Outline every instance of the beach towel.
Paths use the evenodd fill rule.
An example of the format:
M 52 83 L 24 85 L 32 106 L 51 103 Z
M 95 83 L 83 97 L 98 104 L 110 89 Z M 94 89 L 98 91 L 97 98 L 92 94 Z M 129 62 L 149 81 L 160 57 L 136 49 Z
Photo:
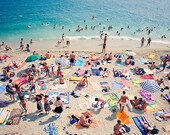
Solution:
M 123 62 L 119 63 L 117 62 L 113 63 L 116 65 L 114 66 L 124 66 L 126 64 Z
M 116 119 L 121 121 L 122 124 L 130 124 L 131 122 L 130 118 L 129 117 L 124 110 L 123 112 L 118 111 L 116 114 Z
M 114 81 L 113 83 L 112 81 L 112 89 L 123 89 L 123 87 L 121 83 L 119 82 Z
M 4 92 L 6 89 L 6 84 L 2 84 L 0 87 L 0 94 Z
M 70 101 L 69 96 L 69 92 L 62 93 L 56 92 L 48 92 L 48 94 L 49 98 L 48 96 L 49 100 L 52 100 L 54 104 L 55 100 L 56 102 L 56 98 L 58 95 L 61 99 L 64 105 L 65 104 L 69 104 Z
M 104 100 L 106 100 L 108 105 L 109 108 L 110 106 L 110 108 L 118 105 L 117 104 L 117 103 L 119 99 L 117 95 L 114 93 L 108 93 L 103 95 Z
M 74 73 L 76 73 L 78 77 L 82 76 L 84 72 L 83 70 L 76 70 L 76 72 Z
M 11 109 L 7 108 L 9 109 L 4 108 L 0 108 L 0 126 L 2 126 L 6 125 L 7 122 L 11 112 Z
M 121 79 L 120 84 L 124 87 L 122 88 L 127 90 L 131 87 L 130 86 L 126 81 L 122 80 Z
M 162 96 L 164 97 L 163 98 L 170 104 L 170 94 L 166 94 Z
M 148 64 L 149 63 L 148 60 L 141 58 L 137 58 L 139 59 L 136 59 L 139 64 Z
M 144 69 L 145 73 L 149 75 L 153 75 L 154 74 L 152 70 L 148 69 Z
M 144 79 L 148 79 L 153 80 L 154 79 L 153 75 L 149 74 L 144 74 L 146 75 L 141 75 L 140 78 Z
M 137 81 L 132 81 L 133 86 L 135 87 L 139 87 L 141 82 L 142 81 L 139 81 L 135 80 Z
M 68 79 L 71 81 L 81 81 L 83 77 L 76 77 L 72 76 Z
M 138 117 L 134 117 L 132 118 L 135 124 L 138 128 L 142 135 L 148 135 L 145 129 L 141 124 L 139 120 L 136 118 Z M 139 119 L 143 120 L 143 117 L 142 116 L 138 116 Z M 149 123 L 148 122 L 148 124 L 149 124 Z
M 23 113 L 21 109 L 16 108 L 12 110 L 10 114 L 9 118 L 6 124 L 9 125 L 18 125 L 21 119 L 22 113 Z
M 100 76 L 100 72 L 99 69 L 91 69 L 92 75 L 95 76 Z
M 157 55 L 155 53 L 151 53 L 148 57 L 148 59 L 152 59 L 151 60 Z
M 17 70 L 19 70 L 23 67 L 25 66 L 26 62 L 23 61 L 23 62 L 18 63 L 17 67 L 18 65 Z
M 83 66 L 83 60 L 78 60 L 80 59 L 76 60 L 75 65 L 76 66 Z
M 108 88 L 109 87 L 108 82 L 100 82 L 101 89 L 102 88 Z
M 98 127 L 97 119 L 94 117 L 92 117 L 91 120 L 92 120 L 90 124 L 89 128 L 94 128 Z M 72 127 L 78 129 L 83 129 L 86 127 L 81 126 L 80 122 L 77 122 L 73 124 Z M 75 116 L 80 117 L 81 116 L 81 112 L 79 113 L 74 114 Z M 92 112 L 91 114 L 93 115 Z
M 141 88 L 147 91 L 154 93 L 160 90 L 161 90 L 160 86 L 158 85 L 156 81 L 148 80 L 149 81 L 141 82 L 140 84 Z
M 53 90 L 62 89 L 66 89 L 67 88 L 67 84 L 65 82 L 64 84 L 60 84 L 52 85 L 51 88 Z
M 148 101 L 148 102 L 153 100 L 152 94 L 147 92 L 148 91 L 143 90 L 139 90 L 139 93 L 144 100 Z
M 146 108 L 146 109 L 142 111 L 144 112 L 152 112 L 156 111 L 161 110 L 161 107 L 159 106 L 155 103 L 149 103 Z
M 51 123 L 46 127 L 45 126 L 44 131 L 49 135 L 61 135 L 61 129 L 59 125 L 55 125 L 55 123 Z

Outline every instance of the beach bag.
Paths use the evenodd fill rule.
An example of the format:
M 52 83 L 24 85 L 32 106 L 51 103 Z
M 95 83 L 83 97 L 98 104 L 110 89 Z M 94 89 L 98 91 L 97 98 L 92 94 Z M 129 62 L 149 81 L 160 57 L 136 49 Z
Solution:
M 130 132 L 130 127 L 127 126 L 127 125 L 122 125 L 123 128 L 125 128 L 123 129 L 124 133 L 129 133 Z M 124 130 L 125 129 L 125 130 Z
M 135 65 L 135 61 L 130 61 L 131 66 L 132 65 Z
M 157 129 L 153 129 L 152 131 L 151 129 L 151 134 L 158 134 L 159 132 L 159 130 Z

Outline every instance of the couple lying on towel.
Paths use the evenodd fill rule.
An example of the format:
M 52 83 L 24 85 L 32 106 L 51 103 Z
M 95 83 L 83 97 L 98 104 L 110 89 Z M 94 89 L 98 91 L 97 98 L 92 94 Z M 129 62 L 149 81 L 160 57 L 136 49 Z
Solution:
M 91 72 L 90 70 L 86 70 L 84 71 L 79 68 L 78 68 L 74 74 L 72 75 L 75 77 L 79 77 L 85 75 L 88 77 L 90 77 L 92 73 Z
M 145 110 L 148 104 L 149 103 L 145 103 L 147 102 L 141 98 L 137 98 L 135 95 L 134 99 L 130 100 L 131 105 L 132 103 L 133 108 L 143 110 L 141 111 Z
M 113 70 L 114 77 L 119 77 L 123 78 L 127 80 L 131 80 L 129 71 L 123 69 L 122 71 L 120 70 L 114 70 L 114 67 Z
M 78 122 L 79 122 L 79 124 L 83 127 L 84 127 L 88 128 L 92 122 L 92 120 L 93 116 L 91 112 L 87 111 L 86 112 L 82 112 L 80 116 L 71 115 L 70 120 L 70 124 L 72 124 L 72 125 Z

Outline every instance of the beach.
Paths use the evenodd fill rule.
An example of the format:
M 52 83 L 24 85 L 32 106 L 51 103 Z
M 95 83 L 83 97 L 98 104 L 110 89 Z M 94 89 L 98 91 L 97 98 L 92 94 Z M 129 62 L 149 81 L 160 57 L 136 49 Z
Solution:
M 94 116 L 97 120 L 97 127 L 93 128 L 76 129 L 71 126 L 70 127 L 68 115 L 81 112 L 80 105 L 83 101 L 93 97 L 98 96 L 105 94 L 100 87 L 99 82 L 108 82 L 110 88 L 113 81 L 119 81 L 122 79 L 113 77 L 112 69 L 126 69 L 129 71 L 136 66 L 139 66 L 145 68 L 149 67 L 146 65 L 141 65 L 136 62 L 134 66 L 123 66 L 121 67 L 113 65 L 116 58 L 113 58 L 112 62 L 105 65 L 100 65 L 102 68 L 106 67 L 110 70 L 110 74 L 107 78 L 103 78 L 100 76 L 92 76 L 88 78 L 89 83 L 88 87 L 86 87 L 79 91 L 80 97 L 75 98 L 70 95 L 70 103 L 63 106 L 64 110 L 60 117 L 57 119 L 52 118 L 53 113 L 52 111 L 47 115 L 38 116 L 36 112 L 36 103 L 29 101 L 27 102 L 28 106 L 28 112 L 27 117 L 22 117 L 19 125 L 14 125 L 0 126 L 0 135 L 40 135 L 38 134 L 44 135 L 46 134 L 43 129 L 50 123 L 54 123 L 60 126 L 61 131 L 62 135 L 68 134 L 66 132 L 73 135 L 75 134 L 80 135 L 109 135 L 113 133 L 113 127 L 117 121 L 116 116 L 116 112 L 111 111 L 108 107 L 101 110 L 97 110 L 93 109 L 89 110 L 94 114 Z M 62 55 L 66 53 L 71 53 L 71 51 L 75 51 L 76 57 L 77 57 L 83 54 L 96 54 L 96 56 L 103 56 L 105 53 L 101 53 L 103 41 L 99 39 L 87 40 L 70 40 L 70 45 L 71 46 L 67 47 L 64 41 L 60 45 L 56 46 L 56 40 L 33 41 L 33 44 L 30 45 L 31 52 L 29 53 L 13 49 L 12 51 L 6 52 L 1 50 L 1 54 L 6 54 L 12 57 L 5 62 L 0 64 L 0 69 L 6 65 L 13 60 L 20 61 L 24 61 L 26 57 L 32 54 L 33 50 L 35 50 L 40 54 L 44 54 L 48 51 L 55 57 L 50 61 L 46 62 L 49 64 L 54 64 L 56 68 L 55 59 Z M 110 53 L 116 54 L 120 53 L 125 54 L 125 50 L 131 50 L 136 53 L 135 59 L 142 57 L 143 58 L 147 58 L 151 52 L 157 53 L 153 60 L 157 65 L 160 64 L 160 57 L 170 53 L 169 44 L 164 44 L 152 42 L 150 47 L 146 47 L 140 48 L 140 41 L 119 39 L 107 39 L 106 53 Z M 130 135 L 139 135 L 141 134 L 136 126 L 133 121 L 132 118 L 140 115 L 145 116 L 150 125 L 155 126 L 160 130 L 159 134 L 168 135 L 169 133 L 164 132 L 162 128 L 166 126 L 166 125 L 170 125 L 170 120 L 161 122 L 157 121 L 153 115 L 154 112 L 147 112 L 143 113 L 140 111 L 135 109 L 131 112 L 126 106 L 125 111 L 128 115 L 131 121 L 131 123 L 127 125 L 131 128 Z M 69 77 L 79 68 L 85 71 L 85 67 L 81 66 L 79 67 L 75 66 L 71 68 L 69 73 L 64 76 L 67 88 L 54 90 L 51 89 L 51 85 L 53 85 L 53 81 L 49 78 L 45 77 L 44 80 L 46 83 L 48 92 L 70 92 L 75 89 L 77 83 L 73 83 L 72 81 L 69 81 Z M 138 87 L 133 87 L 132 80 L 136 80 L 145 81 L 138 76 L 134 75 L 130 72 L 131 79 L 126 82 L 130 85 L 130 89 L 126 91 L 128 96 L 131 97 L 137 96 L 140 97 L 139 90 L 142 88 Z M 161 97 L 162 92 L 158 91 L 158 92 L 152 94 L 155 103 L 163 109 L 168 111 L 170 108 L 169 104 Z M 164 72 L 157 73 L 159 74 L 154 73 L 154 80 L 159 79 L 165 76 Z M 115 90 L 111 89 L 110 92 L 117 94 L 119 98 L 122 94 L 123 89 Z M 10 108 L 20 108 L 18 101 L 8 106 Z M 0 95 L 0 99 L 9 100 L 9 96 L 5 96 L 5 92 Z M 30 63 L 26 63 L 26 64 L 22 69 L 27 68 Z M 170 86 L 168 81 L 164 81 L 166 86 Z M 167 90 L 162 93 L 165 94 L 170 92 Z M 87 99 L 84 95 L 90 95 Z M 166 73 L 170 71 L 169 69 L 166 69 Z M 55 108 L 52 104 L 51 108 L 54 109 Z M 24 41 L 24 45 L 28 42 Z M 36 60 L 35 64 L 39 63 Z M 17 79 L 15 76 L 13 80 Z M 117 111 L 120 110 L 118 106 Z M 65 127 L 65 130 L 62 129 Z M 16 73 L 19 71 L 15 71 Z

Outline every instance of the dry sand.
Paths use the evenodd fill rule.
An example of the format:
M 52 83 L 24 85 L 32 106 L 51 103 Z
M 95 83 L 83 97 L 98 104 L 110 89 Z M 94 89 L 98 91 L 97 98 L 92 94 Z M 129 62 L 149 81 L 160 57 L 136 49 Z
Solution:
M 67 130 L 70 134 L 87 135 L 111 135 L 112 131 L 113 131 L 113 127 L 116 123 L 115 113 L 111 112 L 108 108 L 105 108 L 100 111 L 92 111 L 97 119 L 99 127 L 95 128 L 83 129 L 78 130 L 73 128 L 69 125 L 69 120 L 67 116 L 70 114 L 76 113 L 81 111 L 79 105 L 79 100 L 80 100 L 86 97 L 82 96 L 78 98 L 74 98 L 70 96 L 70 105 L 64 105 L 64 109 L 67 106 L 70 106 L 70 109 L 65 109 L 64 110 L 60 118 L 56 119 L 50 117 L 54 114 L 51 112 L 46 116 L 39 117 L 36 112 L 36 103 L 31 103 L 33 102 L 28 101 L 28 116 L 21 119 L 20 125 L 12 126 L 6 126 L 0 127 L 0 135 L 43 135 L 47 134 L 42 130 L 46 126 L 51 122 L 53 122 L 61 126 L 61 128 L 66 127 L 65 131 L 62 130 L 62 135 L 65 135 Z M 55 47 L 57 41 L 40 41 L 34 42 L 31 46 L 31 50 L 39 50 L 39 53 L 45 53 L 47 49 L 52 52 L 55 56 L 59 56 L 60 54 L 64 54 L 64 52 L 76 51 L 76 54 L 81 54 L 84 52 L 88 54 L 92 53 L 96 53 L 98 55 L 104 55 L 100 54 L 102 46 L 101 47 L 102 41 L 100 40 L 72 40 L 69 48 L 62 47 L 66 45 L 62 43 L 60 47 Z M 154 60 L 158 65 L 160 61 L 159 58 L 161 55 L 170 54 L 170 48 L 167 47 L 167 44 L 152 43 L 150 48 L 139 48 L 140 44 L 140 41 L 124 40 L 108 40 L 107 45 L 107 52 L 113 52 L 113 54 L 118 53 L 123 53 L 126 49 L 130 49 L 137 53 L 137 57 L 136 55 L 135 58 L 140 57 L 147 57 L 150 52 L 154 52 L 157 54 Z M 135 110 L 131 112 L 126 107 L 125 110 L 129 116 L 131 118 L 135 116 L 141 115 L 145 116 L 148 121 L 149 121 L 150 125 L 156 125 L 160 131 L 159 135 L 167 135 L 162 129 L 165 125 L 170 125 L 170 121 L 159 122 L 154 118 L 153 113 L 142 113 L 139 111 Z M 14 50 L 11 52 L 6 53 L 13 57 L 5 63 L 0 63 L 1 68 L 12 60 L 22 61 L 30 54 L 28 53 L 22 52 Z M 68 78 L 73 74 L 78 67 L 73 67 L 70 73 L 65 76 L 68 89 L 58 89 L 57 92 L 70 92 L 77 86 L 73 82 L 69 82 Z M 115 80 L 120 80 L 120 78 L 113 78 L 112 71 L 108 78 L 97 77 L 93 77 L 93 76 L 89 78 L 89 82 L 94 82 L 98 83 L 102 81 L 106 81 L 109 82 L 109 86 Z M 96 89 L 90 84 L 88 87 L 81 90 L 80 92 L 87 94 L 91 97 L 100 94 L 104 93 L 100 89 Z M 153 95 L 155 102 L 165 110 L 170 109 L 170 107 L 167 102 L 161 99 L 160 95 L 163 93 L 158 92 Z M 127 92 L 128 95 L 135 95 L 139 96 L 138 90 L 141 89 L 133 86 L 132 81 L 128 81 L 131 87 Z M 133 122 L 129 125 L 131 129 L 130 135 L 141 135 L 138 129 Z M 118 69 L 124 69 L 122 68 L 129 69 L 133 67 L 118 67 L 114 66 L 113 62 L 110 64 L 105 65 L 101 67 L 108 67 L 111 72 L 113 68 Z M 14 108 L 20 108 L 18 102 L 17 102 L 7 107 Z M 141 80 L 139 76 L 136 76 L 131 73 L 132 80 Z M 165 75 L 164 73 L 160 73 L 155 75 L 155 79 L 158 79 Z M 115 92 L 119 96 L 121 95 L 123 90 L 111 90 L 111 92 Z M 10 99 L 4 93 L 0 95 L 0 99 Z M 55 91 L 57 90 L 50 90 L 50 86 L 53 82 L 48 81 L 48 91 Z M 170 86 L 169 82 L 165 81 L 166 86 Z M 27 64 L 22 68 L 24 69 L 30 64 Z M 48 63 L 54 63 L 54 58 L 53 60 Z M 141 66 L 146 68 L 146 64 Z M 52 106 L 52 110 L 56 107 Z M 168 94 L 168 91 L 163 92 Z M 2 51 L 1 54 L 5 54 Z M 45 79 L 46 81 L 50 79 Z M 83 69 L 83 67 L 80 68 Z

